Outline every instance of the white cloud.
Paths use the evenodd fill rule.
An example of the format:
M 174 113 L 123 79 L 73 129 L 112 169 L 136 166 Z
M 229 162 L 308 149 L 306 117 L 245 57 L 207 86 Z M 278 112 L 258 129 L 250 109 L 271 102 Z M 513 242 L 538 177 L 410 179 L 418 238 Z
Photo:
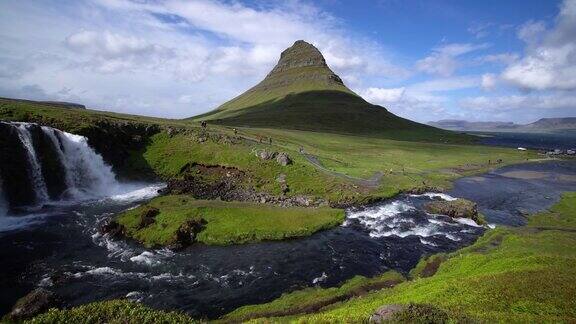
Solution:
M 546 24 L 542 21 L 529 21 L 519 27 L 517 32 L 518 38 L 524 41 L 525 43 L 530 44 L 534 43 L 540 40 L 543 34 L 546 29 Z
M 405 87 L 397 88 L 379 88 L 371 87 L 362 92 L 364 99 L 370 102 L 380 103 L 382 104 L 387 103 L 391 103 L 400 101 L 404 96 L 405 91 Z
M 481 88 L 484 90 L 493 90 L 495 87 L 498 81 L 498 79 L 496 75 L 492 73 L 487 73 L 482 75 L 481 80 Z
M 420 71 L 445 77 L 451 76 L 462 64 L 456 59 L 460 56 L 475 51 L 487 48 L 490 44 L 453 43 L 434 48 L 430 55 L 416 62 L 416 69 Z
M 519 57 L 519 55 L 515 53 L 500 53 L 498 54 L 491 54 L 482 56 L 478 58 L 479 61 L 483 63 L 491 63 L 506 64 L 506 65 L 514 63 Z
M 313 43 L 323 52 L 329 65 L 348 83 L 360 85 L 370 76 L 388 80 L 408 76 L 408 71 L 390 62 L 388 53 L 381 45 L 344 31 L 341 22 L 315 6 L 298 0 L 247 5 L 235 1 L 177 0 L 154 1 L 104 0 L 79 1 L 48 3 L 40 1 L 0 1 L 0 89 L 7 95 L 21 95 L 23 85 L 37 85 L 49 98 L 58 99 L 58 91 L 67 87 L 79 102 L 92 106 L 126 112 L 172 117 L 186 117 L 207 111 L 254 85 L 271 69 L 278 59 L 281 51 L 298 39 L 304 39 Z M 19 58 L 25 58 L 29 65 L 20 64 Z
M 560 12 L 552 29 L 545 31 L 543 23 L 535 23 L 531 22 L 523 26 L 519 31 L 519 37 L 527 43 L 526 53 L 523 58 L 507 67 L 502 74 L 503 79 L 521 88 L 531 90 L 576 90 L 576 0 L 565 0 L 561 7 Z
M 402 116 L 415 120 L 426 121 L 433 119 L 441 119 L 446 117 L 447 111 L 446 107 L 450 102 L 450 97 L 445 94 L 451 91 L 477 87 L 480 82 L 478 77 L 464 77 L 457 77 L 434 79 L 409 85 L 409 86 L 394 88 L 385 88 L 371 87 L 357 92 L 367 100 L 374 104 L 382 105 L 391 111 Z

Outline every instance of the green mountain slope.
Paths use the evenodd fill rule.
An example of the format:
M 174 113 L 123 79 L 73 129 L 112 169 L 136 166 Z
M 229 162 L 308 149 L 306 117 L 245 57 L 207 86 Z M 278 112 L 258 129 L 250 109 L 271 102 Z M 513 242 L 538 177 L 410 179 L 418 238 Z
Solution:
M 239 96 L 225 103 L 215 110 L 191 119 L 198 120 L 206 120 L 221 125 L 320 131 L 348 134 L 384 136 L 391 138 L 440 141 L 465 141 L 469 139 L 453 133 L 411 121 L 392 114 L 383 107 L 371 104 L 346 87 L 340 78 L 328 67 L 324 58 L 318 49 L 306 42 L 300 40 L 282 53 L 279 62 L 263 81 Z

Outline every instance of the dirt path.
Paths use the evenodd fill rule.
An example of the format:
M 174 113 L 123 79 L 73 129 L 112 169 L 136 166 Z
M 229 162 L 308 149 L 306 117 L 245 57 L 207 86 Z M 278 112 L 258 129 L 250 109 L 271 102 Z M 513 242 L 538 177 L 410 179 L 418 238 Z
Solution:
M 354 177 L 341 173 L 328 169 L 322 165 L 316 156 L 304 152 L 300 152 L 307 160 L 309 162 L 315 167 L 321 171 L 328 174 L 348 180 L 362 186 L 368 187 L 375 188 L 379 187 L 383 174 L 382 172 L 375 172 L 374 174 L 370 179 L 366 179 Z

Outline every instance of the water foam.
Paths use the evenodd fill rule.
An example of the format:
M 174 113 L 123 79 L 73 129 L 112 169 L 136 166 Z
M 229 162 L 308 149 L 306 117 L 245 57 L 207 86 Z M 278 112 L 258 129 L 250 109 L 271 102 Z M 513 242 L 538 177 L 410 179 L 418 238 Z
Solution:
M 431 193 L 417 194 L 412 194 L 409 196 L 414 197 L 427 197 L 432 199 L 437 198 L 439 198 L 446 201 L 453 201 L 458 199 L 447 194 L 441 193 L 435 193 L 429 192 Z

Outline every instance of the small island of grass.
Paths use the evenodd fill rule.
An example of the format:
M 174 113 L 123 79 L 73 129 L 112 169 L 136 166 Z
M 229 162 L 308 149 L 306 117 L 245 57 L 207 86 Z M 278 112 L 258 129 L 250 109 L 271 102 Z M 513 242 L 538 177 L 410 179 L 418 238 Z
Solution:
M 242 202 L 226 202 L 214 200 L 198 200 L 185 195 L 169 195 L 155 198 L 145 205 L 127 211 L 121 214 L 116 218 L 116 222 L 123 227 L 123 235 L 132 238 L 148 247 L 159 246 L 169 246 L 179 243 L 179 238 L 187 228 L 190 235 L 194 236 L 196 242 L 212 245 L 223 245 L 240 244 L 308 236 L 316 232 L 336 226 L 342 223 L 345 216 L 343 210 L 326 207 L 318 208 L 310 208 L 296 207 L 286 208 L 261 204 Z

